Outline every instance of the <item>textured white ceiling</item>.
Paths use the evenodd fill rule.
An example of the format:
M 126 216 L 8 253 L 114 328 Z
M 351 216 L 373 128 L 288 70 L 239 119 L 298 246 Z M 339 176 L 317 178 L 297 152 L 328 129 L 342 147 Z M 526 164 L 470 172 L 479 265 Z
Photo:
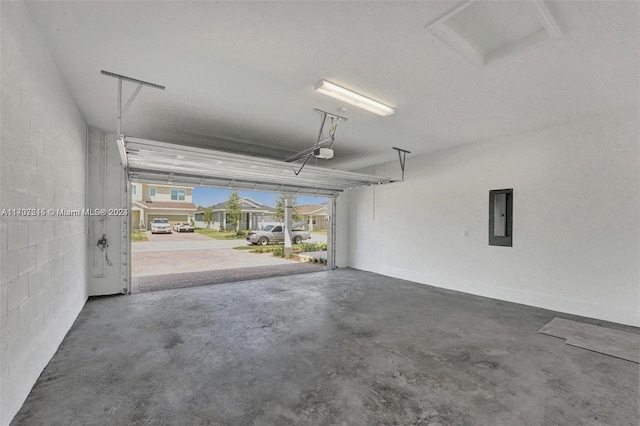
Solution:
M 282 159 L 315 143 L 321 117 L 312 109 L 316 108 L 336 113 L 344 105 L 349 122 L 341 122 L 336 132 L 335 159 L 318 162 L 318 166 L 349 170 L 396 159 L 395 145 L 418 154 L 555 124 L 580 117 L 637 105 L 639 91 L 639 2 L 547 2 L 566 35 L 483 67 L 472 65 L 423 27 L 456 6 L 458 2 L 27 2 L 88 124 L 115 132 L 117 80 L 99 74 L 101 69 L 164 85 L 165 92 L 144 87 L 123 119 L 122 132 L 129 136 L 214 147 L 218 149 Z M 382 118 L 315 93 L 312 85 L 322 78 L 353 89 L 396 108 L 394 116 Z M 135 86 L 125 84 L 125 100 Z

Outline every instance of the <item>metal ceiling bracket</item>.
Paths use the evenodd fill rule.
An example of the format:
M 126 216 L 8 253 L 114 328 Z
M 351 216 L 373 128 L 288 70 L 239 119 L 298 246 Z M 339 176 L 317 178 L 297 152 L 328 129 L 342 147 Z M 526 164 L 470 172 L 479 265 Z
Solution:
M 325 118 L 328 117 L 338 120 L 341 120 L 348 121 L 348 118 L 343 116 L 341 116 L 331 113 L 321 110 L 317 108 L 314 108 L 315 111 L 319 113 L 323 116 L 323 124 Z
M 399 159 L 402 173 L 402 181 L 404 181 L 405 166 L 406 158 L 406 154 L 410 154 L 410 151 L 395 147 L 391 147 L 398 152 Z
M 144 85 L 156 89 L 165 90 L 165 86 L 160 85 L 113 73 L 105 70 L 101 70 L 101 74 L 118 79 L 118 105 L 117 128 L 117 137 L 121 137 L 121 121 L 122 117 L 128 109 Z M 122 103 L 122 81 L 132 82 L 138 85 L 123 108 Z M 126 167 L 126 162 L 122 164 Z
M 330 146 L 331 148 L 335 139 L 334 135 L 337 128 L 338 122 L 341 120 L 347 121 L 349 120 L 345 117 L 329 113 L 319 109 L 315 108 L 313 109 L 321 114 L 321 123 L 317 139 L 316 144 L 313 148 L 319 148 L 324 143 L 330 140 Z M 323 133 L 327 117 L 329 117 L 331 120 L 328 133 L 329 133 L 329 137 L 322 140 Z
M 315 108 L 313 109 L 321 114 L 321 123 L 317 139 L 315 145 L 300 152 L 284 160 L 286 162 L 292 162 L 308 156 L 304 163 L 296 175 L 298 175 L 310 157 L 313 153 L 313 151 L 319 148 L 332 147 L 335 140 L 335 132 L 337 128 L 337 123 L 341 120 L 348 121 L 348 118 L 334 114 Z M 323 139 L 323 136 L 327 117 L 331 119 L 330 127 L 328 132 L 329 136 Z

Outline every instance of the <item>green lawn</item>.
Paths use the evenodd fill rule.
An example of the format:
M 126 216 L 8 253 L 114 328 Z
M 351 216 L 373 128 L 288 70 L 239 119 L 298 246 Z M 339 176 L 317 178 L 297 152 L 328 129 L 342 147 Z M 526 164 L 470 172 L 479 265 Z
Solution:
M 144 231 L 132 229 L 131 234 L 131 241 L 133 242 L 137 242 L 148 241 L 148 238 Z
M 246 235 L 236 235 L 232 232 L 220 232 L 216 230 L 212 229 L 202 228 L 195 228 L 195 232 L 199 233 L 199 234 L 208 236 L 208 237 L 220 240 L 244 240 Z

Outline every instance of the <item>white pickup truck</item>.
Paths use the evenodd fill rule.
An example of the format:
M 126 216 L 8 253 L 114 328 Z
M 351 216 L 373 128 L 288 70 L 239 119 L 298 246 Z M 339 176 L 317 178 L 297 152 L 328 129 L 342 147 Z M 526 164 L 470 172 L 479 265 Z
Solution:
M 272 243 L 284 243 L 284 227 L 281 225 L 268 225 L 262 230 L 252 231 L 247 234 L 246 240 L 255 245 L 255 244 L 266 245 Z M 291 238 L 293 244 L 299 244 L 304 240 L 311 239 L 310 232 L 304 229 L 305 222 L 294 223 L 292 227 Z

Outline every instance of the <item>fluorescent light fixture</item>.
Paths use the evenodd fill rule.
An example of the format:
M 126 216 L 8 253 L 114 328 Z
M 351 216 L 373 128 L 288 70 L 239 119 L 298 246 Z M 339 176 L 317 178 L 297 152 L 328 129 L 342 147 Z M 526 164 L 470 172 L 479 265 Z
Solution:
M 396 111 L 392 108 L 379 102 L 354 92 L 348 89 L 325 80 L 321 80 L 313 86 L 317 92 L 327 95 L 360 108 L 381 116 L 388 116 L 393 114 Z

